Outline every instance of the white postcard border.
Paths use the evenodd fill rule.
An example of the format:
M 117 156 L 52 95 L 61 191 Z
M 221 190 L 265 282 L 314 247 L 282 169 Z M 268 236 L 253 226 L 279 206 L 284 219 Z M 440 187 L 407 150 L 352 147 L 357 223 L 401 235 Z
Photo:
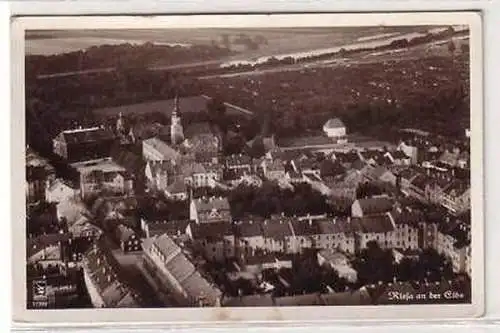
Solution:
M 12 122 L 11 155 L 12 173 L 11 177 L 13 260 L 13 318 L 16 323 L 45 324 L 100 325 L 104 323 L 122 324 L 143 323 L 165 323 L 198 325 L 235 324 L 245 322 L 264 323 L 314 323 L 335 320 L 397 320 L 414 319 L 437 320 L 451 318 L 461 318 L 465 319 L 482 315 L 484 311 L 484 231 L 483 124 L 483 67 L 481 14 L 477 12 L 426 12 L 421 13 L 303 14 L 241 15 L 188 15 L 166 16 L 114 16 L 18 17 L 12 19 L 12 46 L 11 50 L 12 68 Z M 311 27 L 401 25 L 470 25 L 471 139 L 471 198 L 473 228 L 472 233 L 472 303 L 453 305 L 390 305 L 368 306 L 324 306 L 228 308 L 122 309 L 34 310 L 26 310 L 26 278 L 25 265 L 16 265 L 20 258 L 25 261 L 25 213 L 24 173 L 25 156 L 24 71 L 24 30 L 93 29 L 144 29 L 167 28 L 230 28 L 275 27 Z

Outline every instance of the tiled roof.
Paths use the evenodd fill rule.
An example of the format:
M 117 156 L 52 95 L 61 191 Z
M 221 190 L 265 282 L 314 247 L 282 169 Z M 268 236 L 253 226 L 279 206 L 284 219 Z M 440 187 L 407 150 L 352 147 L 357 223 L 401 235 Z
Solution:
M 360 228 L 363 233 L 382 233 L 389 232 L 395 229 L 389 214 L 381 214 L 379 215 L 365 216 L 361 218 L 353 218 L 352 221 L 358 224 L 362 228 Z
M 341 128 L 345 128 L 345 124 L 343 123 L 341 119 L 337 118 L 330 118 L 324 125 L 324 127 L 328 129 Z
M 393 206 L 393 200 L 388 197 L 380 196 L 381 197 L 376 197 L 361 199 L 357 200 L 362 211 L 364 215 L 375 214 L 383 213 L 391 210 Z
M 256 221 L 247 221 L 240 223 L 239 222 L 236 226 L 236 232 L 239 237 L 251 237 L 262 236 L 263 234 L 262 225 L 262 221 L 254 220 Z
M 211 197 L 203 199 L 205 198 L 194 199 L 194 202 L 196 206 L 196 208 L 199 213 L 202 212 L 209 212 L 215 209 L 218 211 L 226 211 L 230 210 L 230 206 L 228 201 L 227 198 L 219 197 Z
M 60 133 L 58 137 L 64 140 L 67 144 L 72 144 L 103 141 L 112 140 L 115 138 L 112 132 L 106 129 L 98 127 L 91 127 L 93 128 L 88 128 L 72 130 L 66 130 Z
M 171 194 L 177 194 L 186 193 L 187 191 L 187 187 L 185 182 L 184 179 L 176 178 L 172 184 L 171 184 L 167 187 L 166 191 Z
M 205 299 L 211 305 L 215 305 L 221 294 L 220 290 L 212 284 L 196 270 L 196 268 L 170 237 L 164 235 L 156 238 L 154 242 L 166 258 L 171 257 L 165 266 L 166 268 L 177 282 L 183 287 L 192 303 L 196 302 L 200 297 Z M 178 254 L 172 257 L 171 256 L 176 253 Z
M 221 240 L 225 236 L 229 236 L 233 235 L 233 229 L 231 224 L 225 221 L 217 221 L 219 222 L 205 223 L 199 223 L 201 224 L 193 223 L 190 224 L 192 235 L 194 239 L 207 239 L 213 241 L 217 241 Z
M 333 162 L 332 160 L 326 159 L 320 163 L 320 173 L 322 178 L 326 177 L 339 175 L 344 173 L 345 171 L 343 167 L 340 163 Z
M 391 214 L 395 222 L 395 224 L 405 224 L 414 225 L 420 222 L 424 221 L 425 217 L 423 213 L 421 211 L 407 207 L 402 207 L 404 208 L 400 208 L 394 209 L 391 213 Z
M 154 137 L 143 141 L 143 145 L 147 145 L 166 157 L 178 156 L 178 152 L 167 144 L 167 143 L 156 137 Z
M 346 233 L 350 233 L 354 231 L 353 226 L 348 219 L 342 218 L 331 218 L 327 219 L 322 219 L 315 221 L 318 225 L 321 234 L 333 234 Z
M 222 294 L 220 290 L 213 284 L 211 283 L 197 271 L 196 271 L 182 282 L 183 287 L 193 300 L 201 299 L 209 304 L 213 306 L 217 304 L 218 300 Z
M 166 267 L 171 274 L 180 282 L 184 281 L 188 277 L 195 272 L 196 268 L 187 258 L 181 251 L 179 254 L 175 256 L 170 260 L 166 263 Z
M 282 218 L 278 219 L 270 219 L 265 221 L 262 225 L 263 230 L 263 234 L 265 238 L 270 238 L 274 239 L 281 240 L 285 237 L 292 236 L 292 231 L 289 224 L 290 219 L 286 218 Z
M 302 221 L 296 220 L 292 220 L 291 223 L 295 235 L 298 236 L 309 236 L 316 235 L 320 234 L 320 230 L 318 225 L 316 222 L 315 224 L 313 220 L 310 220 L 310 222 L 306 220 Z
M 116 307 L 124 303 L 132 307 L 138 307 L 139 299 L 134 290 L 129 287 L 121 276 L 120 265 L 113 256 L 110 249 L 100 240 L 89 250 L 84 254 L 84 266 L 88 273 L 92 282 L 103 299 L 106 307 Z
M 179 246 L 167 235 L 164 234 L 154 239 L 154 244 L 158 247 L 160 251 L 165 257 L 169 257 L 170 256 L 179 250 Z
M 59 241 L 60 243 L 66 242 L 70 239 L 71 235 L 68 233 L 50 233 L 52 234 L 47 234 L 27 239 L 26 244 L 26 253 L 28 258 L 47 247 L 52 246 L 58 245 Z
M 192 221 L 188 220 L 174 220 L 170 221 L 165 220 L 161 221 L 156 221 L 146 222 L 150 233 L 151 237 L 159 236 L 165 234 L 172 236 L 177 236 L 179 233 L 184 234 L 188 225 Z

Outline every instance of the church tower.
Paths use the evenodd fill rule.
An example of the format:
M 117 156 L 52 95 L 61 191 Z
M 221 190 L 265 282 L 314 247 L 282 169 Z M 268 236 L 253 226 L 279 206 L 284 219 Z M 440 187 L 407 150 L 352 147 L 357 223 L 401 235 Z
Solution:
M 183 142 L 184 140 L 183 128 L 181 122 L 180 112 L 179 105 L 179 100 L 178 95 L 176 95 L 174 103 L 174 109 L 171 116 L 171 143 L 174 144 L 179 144 Z

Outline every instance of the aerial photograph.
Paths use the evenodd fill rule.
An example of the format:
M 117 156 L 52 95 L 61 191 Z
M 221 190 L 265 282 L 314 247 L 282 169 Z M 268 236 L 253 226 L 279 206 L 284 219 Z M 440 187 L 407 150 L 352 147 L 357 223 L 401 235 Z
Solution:
M 468 25 L 420 26 L 147 29 L 27 30 L 25 36 L 25 134 L 26 256 L 15 263 L 26 267 L 26 309 L 236 307 L 339 306 L 422 304 L 471 304 L 472 276 L 471 250 L 470 103 L 470 31 Z

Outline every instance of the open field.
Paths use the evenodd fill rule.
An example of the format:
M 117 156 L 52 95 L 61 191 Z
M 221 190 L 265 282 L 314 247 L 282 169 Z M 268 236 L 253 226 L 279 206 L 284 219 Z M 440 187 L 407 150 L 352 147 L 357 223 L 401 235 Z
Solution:
M 358 41 L 366 41 L 413 32 L 424 32 L 434 27 L 358 27 L 354 28 L 297 28 L 275 29 L 180 29 L 158 30 L 89 30 L 67 31 L 49 31 L 27 32 L 26 54 L 48 55 L 76 51 L 90 47 L 94 45 L 147 42 L 169 44 L 209 45 L 212 41 L 219 42 L 223 35 L 228 35 L 230 39 L 244 34 L 250 37 L 262 36 L 267 40 L 267 44 L 262 44 L 258 50 L 242 52 L 247 57 L 258 57 L 271 55 L 277 53 L 299 52 L 346 44 Z

